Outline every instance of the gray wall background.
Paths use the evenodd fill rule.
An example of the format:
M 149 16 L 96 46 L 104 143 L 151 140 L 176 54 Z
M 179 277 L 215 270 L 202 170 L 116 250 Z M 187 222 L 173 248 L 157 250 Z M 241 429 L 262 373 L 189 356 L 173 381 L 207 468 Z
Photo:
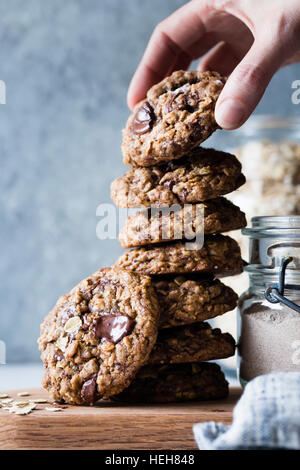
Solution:
M 0 200 L 1 246 L 0 283 L 1 308 L 0 315 L 0 338 L 7 343 L 7 363 L 38 360 L 39 356 L 36 344 L 41 320 L 55 302 L 59 295 L 69 290 L 74 284 L 100 267 L 112 264 L 122 251 L 116 240 L 98 241 L 95 231 L 97 220 L 95 212 L 98 204 L 109 201 L 109 183 L 125 171 L 120 152 L 121 130 L 127 117 L 126 92 L 128 84 L 155 24 L 185 2 L 177 0 L 48 0 L 0 0 L 0 79 L 5 81 L 7 86 L 7 105 L 0 105 Z M 280 71 L 273 80 L 256 112 L 263 113 L 299 114 L 300 107 L 291 104 L 291 81 L 300 78 L 300 65 Z

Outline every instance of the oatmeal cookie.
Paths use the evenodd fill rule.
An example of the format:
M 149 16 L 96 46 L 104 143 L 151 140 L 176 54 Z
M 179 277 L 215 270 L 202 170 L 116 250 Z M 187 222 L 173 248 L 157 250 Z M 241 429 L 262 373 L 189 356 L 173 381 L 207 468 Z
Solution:
M 185 364 L 176 364 L 164 366 L 160 366 L 148 365 L 142 368 L 131 385 L 120 394 L 111 398 L 114 400 L 135 403 L 160 403 L 177 402 L 197 400 L 211 400 L 224 398 L 228 396 L 228 383 L 225 379 L 223 372 L 217 364 L 211 363 L 189 363 Z
M 217 150 L 198 147 L 179 160 L 170 162 L 164 165 L 147 168 L 138 168 L 132 169 L 111 183 L 111 198 L 118 207 L 128 208 L 132 207 L 169 206 L 176 204 L 182 204 L 202 202 L 208 199 L 213 199 L 231 192 L 235 190 L 245 183 L 245 178 L 241 171 L 241 164 L 234 155 Z
M 209 200 L 200 204 L 189 205 L 185 207 L 181 206 L 177 210 L 171 211 L 167 208 L 155 208 L 142 211 L 128 218 L 125 225 L 120 232 L 119 236 L 119 240 L 123 248 L 129 248 L 151 244 L 185 239 L 192 240 L 197 234 L 201 233 L 210 234 L 219 233 L 241 229 L 247 225 L 245 214 L 236 206 L 231 202 L 224 198 L 220 198 Z
M 223 314 L 228 311 L 233 310 L 236 306 L 238 298 L 237 294 L 228 286 L 216 279 L 204 279 L 199 275 L 192 275 L 178 276 L 153 276 L 152 282 L 157 294 L 160 307 L 160 328 L 168 328 L 207 320 Z
M 148 362 L 150 364 L 168 364 L 177 363 L 200 362 L 226 358 L 235 354 L 235 341 L 229 333 L 221 333 L 220 328 L 212 329 L 208 323 L 201 322 L 190 325 L 161 330 L 158 335 L 157 341 L 153 349 Z
M 180 71 L 176 71 L 171 76 L 154 86 L 148 91 L 146 99 L 137 104 L 132 114 L 129 118 L 123 133 L 122 149 L 124 158 L 124 163 L 133 166 L 148 166 L 155 165 L 179 158 L 208 138 L 218 127 L 214 114 L 215 105 L 225 83 L 226 79 L 216 72 Z
M 181 274 L 197 272 L 212 272 L 220 275 L 225 274 L 240 273 L 244 269 L 239 247 L 236 241 L 228 236 L 218 235 L 209 235 L 205 237 L 203 247 L 199 249 L 190 249 L 190 245 L 184 242 L 174 242 L 167 244 L 160 244 L 133 249 L 122 254 L 114 265 L 137 273 L 153 275 L 166 274 Z
M 149 277 L 136 275 L 127 271 L 107 268 L 100 270 L 81 282 L 68 293 L 60 298 L 41 326 L 41 335 L 38 341 L 45 370 L 43 385 L 51 394 L 54 399 L 72 404 L 94 404 L 99 398 L 116 394 L 128 387 L 141 366 L 145 364 L 156 340 L 159 315 L 157 298 Z

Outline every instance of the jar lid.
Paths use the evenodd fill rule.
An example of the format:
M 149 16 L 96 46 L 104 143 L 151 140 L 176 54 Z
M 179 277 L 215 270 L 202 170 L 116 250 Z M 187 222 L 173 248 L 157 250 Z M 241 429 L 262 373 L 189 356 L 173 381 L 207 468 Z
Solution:
M 255 239 L 260 238 L 288 238 L 299 239 L 300 243 L 300 215 L 290 215 L 288 216 L 259 216 L 251 218 L 252 227 L 247 227 L 241 230 L 243 234 Z

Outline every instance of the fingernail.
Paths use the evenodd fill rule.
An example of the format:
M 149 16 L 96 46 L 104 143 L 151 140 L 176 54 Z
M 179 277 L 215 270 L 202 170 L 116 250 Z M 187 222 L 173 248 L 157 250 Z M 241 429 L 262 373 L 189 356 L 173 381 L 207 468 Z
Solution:
M 238 102 L 230 98 L 223 101 L 216 107 L 215 116 L 217 122 L 222 128 L 227 129 L 233 129 L 237 127 L 242 124 L 245 116 L 245 111 L 244 107 Z

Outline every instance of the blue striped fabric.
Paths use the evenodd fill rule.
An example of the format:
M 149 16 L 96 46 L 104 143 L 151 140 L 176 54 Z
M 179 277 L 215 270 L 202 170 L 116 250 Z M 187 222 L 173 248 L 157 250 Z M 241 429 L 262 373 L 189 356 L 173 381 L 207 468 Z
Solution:
M 193 430 L 196 441 L 200 450 L 217 450 L 262 449 L 300 449 L 300 373 L 294 372 L 279 372 L 260 376 L 249 382 L 234 410 L 232 426 L 219 423 L 211 422 L 194 424 Z

